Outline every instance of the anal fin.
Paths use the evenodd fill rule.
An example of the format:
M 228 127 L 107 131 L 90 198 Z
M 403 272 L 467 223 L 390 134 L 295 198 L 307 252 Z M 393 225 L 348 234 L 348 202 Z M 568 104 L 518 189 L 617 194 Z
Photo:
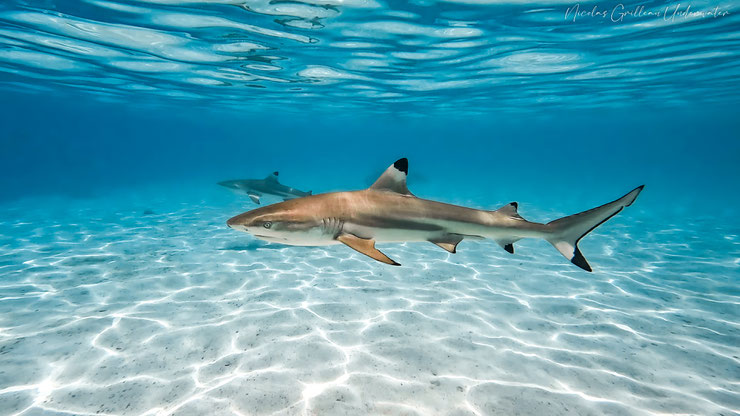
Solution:
M 440 238 L 430 239 L 429 241 L 434 244 L 451 253 L 456 253 L 456 248 L 459 243 L 463 240 L 464 236 L 454 234 L 450 234 Z
M 504 250 L 512 254 L 514 253 L 514 248 L 513 244 L 515 241 L 495 240 L 497 244 L 501 246 Z
M 375 241 L 372 239 L 366 239 L 358 237 L 352 234 L 345 234 L 338 235 L 337 240 L 357 251 L 380 262 L 396 266 L 400 266 L 400 264 L 396 262 L 375 248 Z

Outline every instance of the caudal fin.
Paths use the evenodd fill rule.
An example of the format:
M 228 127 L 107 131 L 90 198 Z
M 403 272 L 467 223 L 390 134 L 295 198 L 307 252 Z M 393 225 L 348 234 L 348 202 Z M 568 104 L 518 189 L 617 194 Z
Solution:
M 631 205 L 645 186 L 643 185 L 636 188 L 617 200 L 589 210 L 553 221 L 547 224 L 551 231 L 551 236 L 546 239 L 564 256 L 577 266 L 591 273 L 591 268 L 579 249 L 578 243 L 584 236 L 620 212 L 623 208 Z

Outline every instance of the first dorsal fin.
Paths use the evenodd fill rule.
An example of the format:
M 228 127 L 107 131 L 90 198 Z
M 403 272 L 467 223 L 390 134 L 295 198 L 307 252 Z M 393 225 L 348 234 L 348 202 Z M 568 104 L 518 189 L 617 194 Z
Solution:
M 407 187 L 406 182 L 408 171 L 408 160 L 405 158 L 401 158 L 391 165 L 386 170 L 373 184 L 369 189 L 376 190 L 390 191 L 406 195 L 413 196 Z
M 275 171 L 269 175 L 265 178 L 265 180 L 270 181 L 277 181 L 278 179 L 279 172 L 277 171 Z

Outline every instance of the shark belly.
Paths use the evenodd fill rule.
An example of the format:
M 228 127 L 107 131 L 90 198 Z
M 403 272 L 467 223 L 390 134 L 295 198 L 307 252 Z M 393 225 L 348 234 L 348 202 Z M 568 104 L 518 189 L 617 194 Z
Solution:
M 328 233 L 323 229 L 319 227 L 314 227 L 300 233 L 293 233 L 290 237 L 282 241 L 273 241 L 275 242 L 288 245 L 301 246 L 322 246 L 336 244 L 340 244 L 340 242 L 335 239 L 335 235 Z
M 376 221 L 376 224 L 345 222 L 343 231 L 367 239 L 372 239 L 378 242 L 417 242 L 436 241 L 452 234 L 468 237 L 481 237 L 481 226 L 476 224 L 467 224 L 448 221 L 429 221 L 407 219 L 409 220 Z

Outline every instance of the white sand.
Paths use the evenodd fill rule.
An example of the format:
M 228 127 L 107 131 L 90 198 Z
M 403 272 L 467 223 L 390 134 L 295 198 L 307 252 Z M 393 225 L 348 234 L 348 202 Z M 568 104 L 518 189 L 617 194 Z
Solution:
M 206 203 L 176 206 L 123 204 L 86 200 L 44 204 L 26 200 L 0 207 L 0 415 L 78 414 L 278 415 L 468 415 L 735 414 L 740 412 L 739 242 L 736 225 L 710 227 L 717 221 L 698 219 L 680 229 L 674 224 L 656 223 L 636 206 L 583 241 L 583 250 L 596 272 L 589 274 L 569 264 L 545 242 L 522 241 L 513 257 L 491 242 L 463 242 L 454 256 L 431 244 L 381 245 L 381 249 L 404 266 L 389 268 L 343 247 L 307 248 L 268 245 L 226 228 L 223 221 L 239 210 L 235 203 L 225 207 Z M 155 215 L 141 215 L 151 207 Z

